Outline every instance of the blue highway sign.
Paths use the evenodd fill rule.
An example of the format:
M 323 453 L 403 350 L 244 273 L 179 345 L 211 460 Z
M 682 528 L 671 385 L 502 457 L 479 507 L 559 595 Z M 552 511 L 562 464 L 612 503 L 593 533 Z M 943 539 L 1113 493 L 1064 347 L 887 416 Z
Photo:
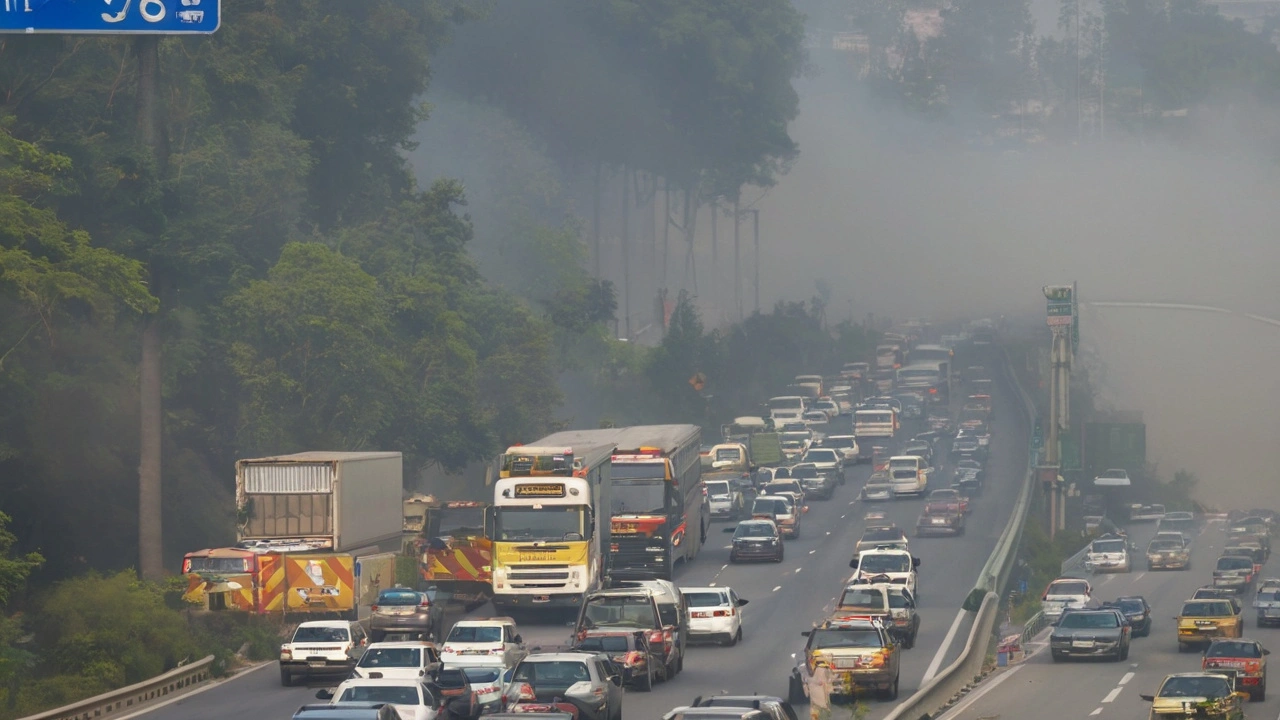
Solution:
M 220 0 L 0 0 L 0 33 L 101 34 L 212 34 L 220 25 Z

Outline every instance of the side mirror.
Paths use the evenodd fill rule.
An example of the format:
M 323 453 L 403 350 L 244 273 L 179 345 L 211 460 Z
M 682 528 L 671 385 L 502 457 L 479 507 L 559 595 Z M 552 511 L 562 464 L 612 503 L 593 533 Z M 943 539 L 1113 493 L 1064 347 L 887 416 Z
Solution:
M 610 675 L 609 680 L 616 686 L 622 687 L 622 680 L 621 676 L 617 675 Z
M 736 604 L 739 607 L 744 606 L 750 602 L 747 599 L 739 598 Z M 1265 653 L 1269 652 L 1264 650 L 1264 654 Z
M 1263 649 L 1262 652 L 1264 656 L 1270 654 L 1270 651 L 1266 649 Z
M 917 568 L 920 566 L 921 562 L 920 558 L 916 557 L 912 557 L 912 566 L 913 568 Z
M 1154 702 L 1154 695 L 1150 694 L 1140 694 L 1139 696 L 1142 701 L 1147 702 Z
M 809 506 L 805 505 L 807 506 L 803 506 L 802 510 L 802 514 L 807 514 L 810 510 Z
M 859 561 L 855 556 L 849 563 L 849 567 L 853 569 L 857 569 Z
M 810 636 L 812 631 L 802 631 L 801 635 L 804 637 L 808 637 Z
M 324 688 L 319 690 L 315 694 L 315 698 L 322 700 L 332 700 L 334 696 L 334 690 L 329 688 Z
M 513 639 L 516 644 L 523 644 L 523 639 L 521 635 L 520 634 L 516 634 Z

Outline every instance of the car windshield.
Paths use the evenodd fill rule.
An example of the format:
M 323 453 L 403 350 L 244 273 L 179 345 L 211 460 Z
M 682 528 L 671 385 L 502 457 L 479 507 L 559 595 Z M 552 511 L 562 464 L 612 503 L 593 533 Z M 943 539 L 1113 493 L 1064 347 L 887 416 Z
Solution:
M 381 606 L 405 606 L 418 605 L 421 601 L 420 595 L 414 591 L 402 590 L 398 591 L 394 590 L 383 590 L 377 597 L 375 604 Z
M 1121 553 L 1126 551 L 1126 545 L 1124 540 L 1098 540 L 1093 542 L 1092 547 L 1092 552 L 1099 553 Z
M 797 479 L 813 479 L 821 476 L 816 466 L 810 464 L 806 465 L 799 465 L 792 468 L 792 478 Z
M 896 592 L 891 592 L 889 595 L 889 603 L 891 608 L 896 609 L 904 609 L 908 607 L 908 603 L 907 599 L 903 594 Z
M 883 647 L 879 632 L 873 629 L 814 629 L 810 637 L 810 649 L 867 648 Z
M 1047 590 L 1046 595 L 1071 596 L 1079 596 L 1088 594 L 1088 584 L 1082 581 L 1053 582 Z
M 863 535 L 862 540 L 871 542 L 878 541 L 894 541 L 903 539 L 905 536 L 903 531 L 899 528 L 868 528 Z
M 755 522 L 744 522 L 739 524 L 734 534 L 734 538 L 763 538 L 772 537 L 776 534 L 773 526 L 767 523 Z
M 1120 626 L 1119 618 L 1112 612 L 1100 612 L 1098 613 L 1069 613 L 1059 621 L 1059 627 L 1070 629 L 1095 629 L 1116 628 Z
M 740 448 L 723 448 L 716 450 L 715 461 L 726 461 L 735 462 L 742 459 L 742 454 Z
M 698 591 L 696 592 L 684 592 L 684 595 L 690 607 L 716 607 L 728 605 L 728 600 L 725 593 L 712 591 Z
M 1258 601 L 1273 602 L 1280 601 L 1280 589 L 1269 589 L 1265 590 L 1259 591 L 1256 598 Z
M 839 608 L 862 608 L 883 609 L 885 602 L 883 590 L 875 590 L 868 588 L 848 588 L 843 593 L 838 604 Z
M 1180 551 L 1184 548 L 1181 542 L 1174 540 L 1154 540 L 1149 547 L 1149 552 L 1159 553 L 1160 552 Z
M 497 643 L 502 642 L 502 628 L 495 626 L 481 626 L 456 624 L 452 629 L 447 637 L 445 642 L 472 643 Z
M 368 668 L 416 668 L 421 667 L 421 648 L 394 648 L 370 647 L 361 657 L 357 667 Z
M 1182 609 L 1181 615 L 1188 617 L 1216 617 L 1229 616 L 1233 614 L 1229 603 L 1224 601 L 1193 601 L 1185 603 Z
M 786 515 L 789 509 L 785 501 L 778 499 L 758 499 L 754 502 L 752 510 L 753 514 L 758 513 L 771 513 L 777 515 Z
M 622 653 L 630 650 L 627 636 L 621 635 L 589 636 L 577 644 L 577 649 L 588 652 Z
M 420 699 L 418 689 L 410 685 L 399 686 L 383 685 L 349 687 L 337 698 L 336 702 L 368 702 L 389 703 L 397 705 L 420 705 Z
M 1237 570 L 1252 569 L 1253 565 L 1252 559 L 1248 557 L 1234 556 L 1225 556 L 1218 558 L 1216 568 L 1218 570 Z
M 1202 697 L 1210 699 L 1223 698 L 1230 694 L 1231 689 L 1227 680 L 1221 677 L 1191 676 L 1176 676 L 1167 678 L 1160 690 L 1158 696 L 1170 698 L 1195 698 Z
M 1139 613 L 1144 612 L 1145 608 L 1142 600 L 1132 599 L 1119 600 L 1117 604 L 1118 604 L 1123 612 L 1128 613 Z
M 728 482 L 722 481 L 710 481 L 705 483 L 705 486 L 708 494 L 712 496 L 724 496 L 730 494 L 730 488 Z
M 587 666 L 581 661 L 538 661 L 536 662 L 524 662 L 519 665 L 513 675 L 513 681 L 522 682 L 527 682 L 536 686 L 541 685 L 556 687 L 567 687 L 579 682 L 591 680 Z
M 868 554 L 863 556 L 859 564 L 859 569 L 863 574 L 909 572 L 911 568 L 911 563 L 908 556 L 901 554 Z
M 332 643 L 347 642 L 350 636 L 347 628 L 341 627 L 307 626 L 303 625 L 297 628 L 293 637 L 293 642 Z
M 1206 657 L 1225 658 L 1262 658 L 1261 648 L 1255 643 L 1243 641 L 1214 641 L 1205 653 Z

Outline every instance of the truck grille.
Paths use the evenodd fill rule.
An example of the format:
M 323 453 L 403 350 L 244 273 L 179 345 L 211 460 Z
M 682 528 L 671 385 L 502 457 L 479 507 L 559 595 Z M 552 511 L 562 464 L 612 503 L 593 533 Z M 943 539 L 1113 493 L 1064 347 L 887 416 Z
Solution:
M 614 537 L 610 549 L 609 564 L 611 573 L 619 572 L 656 577 L 666 577 L 662 574 L 666 569 L 667 543 L 666 539 L 644 538 L 630 538 Z
M 511 568 L 508 573 L 508 585 L 512 588 L 552 589 L 565 587 L 568 583 L 569 573 L 568 565 L 560 564 L 558 565 L 530 565 Z

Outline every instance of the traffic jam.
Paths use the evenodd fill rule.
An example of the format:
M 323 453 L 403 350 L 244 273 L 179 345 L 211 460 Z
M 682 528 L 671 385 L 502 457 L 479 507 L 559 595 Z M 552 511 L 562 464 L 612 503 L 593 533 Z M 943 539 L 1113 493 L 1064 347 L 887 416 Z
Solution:
M 1185 657 L 1178 672 L 1168 673 L 1147 693 L 1138 693 L 1153 718 L 1244 718 L 1247 704 L 1266 701 L 1269 650 L 1256 634 L 1247 632 L 1246 607 L 1253 606 L 1256 629 L 1280 626 L 1280 578 L 1264 578 L 1262 572 L 1269 558 L 1277 513 L 1261 509 L 1206 515 L 1183 511 L 1165 511 L 1164 506 L 1134 505 L 1128 514 L 1127 526 L 1155 525 L 1145 548 L 1132 541 L 1127 531 L 1114 525 L 1091 541 L 1083 552 L 1083 572 L 1069 574 L 1052 581 L 1041 596 L 1041 608 L 1051 625 L 1047 640 L 1049 659 L 1056 664 L 1082 660 L 1142 663 L 1143 646 L 1157 641 L 1156 651 L 1172 645 Z M 1156 614 L 1155 601 L 1139 594 L 1123 594 L 1104 600 L 1098 586 L 1106 580 L 1132 573 L 1194 573 L 1204 582 L 1183 598 L 1158 597 L 1162 607 L 1177 611 L 1171 617 Z M 1202 546 L 1199 555 L 1214 558 L 1210 567 L 1192 567 L 1197 544 Z M 1108 470 L 1098 475 L 1101 482 L 1115 482 L 1124 470 Z
M 512 718 L 534 714 L 553 720 L 622 720 L 625 695 L 676 681 L 687 663 L 699 662 L 695 644 L 738 645 L 751 630 L 744 608 L 752 601 L 728 585 L 680 585 L 677 568 L 723 537 L 730 565 L 763 568 L 783 561 L 793 540 L 823 531 L 805 523 L 811 504 L 844 499 L 864 517 L 864 532 L 848 552 L 850 573 L 833 591 L 837 599 L 829 615 L 811 618 L 788 682 L 787 697 L 756 695 L 753 684 L 701 696 L 668 712 L 664 718 L 797 720 L 795 706 L 867 699 L 897 700 L 902 654 L 914 648 L 920 629 L 918 567 L 912 544 L 965 535 L 967 518 L 983 494 L 993 413 L 991 371 L 980 365 L 956 366 L 957 349 L 971 342 L 971 329 L 926 344 L 927 326 L 907 325 L 887 333 L 869 361 L 849 361 L 834 375 L 802 375 L 761 404 L 762 413 L 723 424 L 718 442 L 706 443 L 701 427 L 678 424 L 564 431 L 507 450 L 496 463 L 492 503 L 414 496 L 405 501 L 405 544 L 421 561 L 419 585 L 381 589 L 367 619 L 312 620 L 299 624 L 279 652 L 280 685 L 314 687 L 317 702 L 300 707 L 293 718 L 342 718 L 344 710 L 376 711 L 378 718 Z M 526 641 L 521 629 L 568 621 L 567 638 L 555 647 Z M 918 502 L 915 526 L 901 527 L 887 519 L 886 503 Z M 846 479 L 846 469 L 869 464 L 870 477 L 860 488 Z M 446 622 L 458 609 L 477 616 Z

